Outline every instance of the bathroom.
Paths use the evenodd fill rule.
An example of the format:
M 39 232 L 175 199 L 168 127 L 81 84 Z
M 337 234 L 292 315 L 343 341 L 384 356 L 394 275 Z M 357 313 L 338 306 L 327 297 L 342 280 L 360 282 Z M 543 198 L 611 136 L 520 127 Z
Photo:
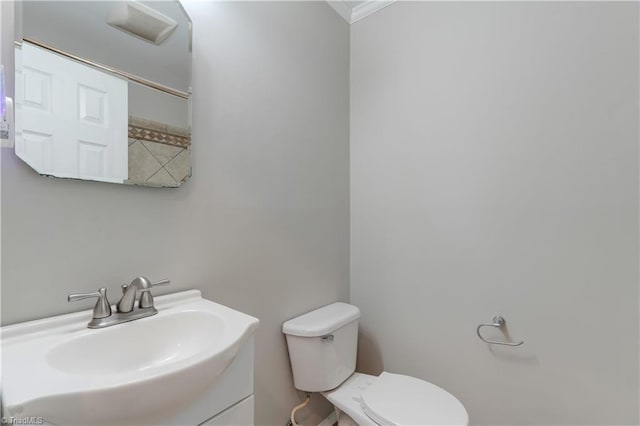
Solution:
M 356 372 L 379 376 L 383 371 L 415 377 L 445 389 L 465 407 L 470 425 L 631 425 L 640 423 L 639 209 L 640 13 L 638 2 L 453 2 L 189 1 L 181 2 L 193 26 L 190 78 L 190 175 L 179 187 L 163 188 L 45 177 L 18 156 L 10 140 L 1 142 L 1 328 L 81 311 L 86 324 L 96 300 L 69 303 L 66 296 L 106 288 L 114 304 L 121 285 L 141 276 L 172 283 L 152 290 L 155 297 L 199 289 L 203 298 L 260 320 L 253 332 L 252 421 L 226 424 L 287 425 L 292 408 L 306 399 L 305 391 L 296 389 L 283 323 L 336 301 L 359 307 Z M 22 30 L 22 4 L 0 1 L 4 95 L 14 99 L 15 39 Z M 294 417 L 303 426 L 333 424 L 334 406 L 318 392 Z M 480 338 L 524 344 L 516 347 L 484 343 Z M 136 342 L 125 339 L 116 349 L 125 355 Z M 1 377 L 16 367 L 3 356 Z M 129 329 L 154 320 L 149 318 L 125 324 Z M 505 327 L 491 327 L 497 315 L 505 319 Z M 91 332 L 110 333 L 124 324 Z M 11 391 L 3 379 L 3 395 Z

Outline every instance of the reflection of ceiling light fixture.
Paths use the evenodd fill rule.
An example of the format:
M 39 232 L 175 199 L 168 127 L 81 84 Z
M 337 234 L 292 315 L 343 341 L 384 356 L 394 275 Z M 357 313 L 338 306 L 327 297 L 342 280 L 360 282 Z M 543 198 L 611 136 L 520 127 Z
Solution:
M 109 13 L 106 20 L 107 24 L 155 44 L 160 44 L 174 31 L 177 26 L 177 22 L 169 17 L 155 10 L 150 7 L 136 1 L 123 1 L 114 4 Z

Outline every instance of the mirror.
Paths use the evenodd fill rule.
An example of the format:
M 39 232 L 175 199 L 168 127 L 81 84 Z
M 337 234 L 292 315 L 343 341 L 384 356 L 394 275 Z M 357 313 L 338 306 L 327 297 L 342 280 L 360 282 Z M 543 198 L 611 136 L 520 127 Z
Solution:
M 191 129 L 190 106 L 191 80 L 191 21 L 179 1 L 24 1 L 16 14 L 16 33 L 22 35 L 16 42 L 16 128 L 15 151 L 19 157 L 40 174 L 57 177 L 160 187 L 178 187 L 191 176 Z

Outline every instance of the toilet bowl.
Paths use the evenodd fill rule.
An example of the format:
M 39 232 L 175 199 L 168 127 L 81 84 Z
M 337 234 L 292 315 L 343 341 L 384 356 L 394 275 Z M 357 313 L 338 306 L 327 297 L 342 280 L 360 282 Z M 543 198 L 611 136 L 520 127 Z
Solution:
M 463 405 L 452 395 L 440 387 L 414 377 L 384 372 L 379 376 L 374 376 L 355 372 L 346 381 L 334 390 L 323 392 L 324 397 L 332 403 L 336 409 L 339 426 L 365 425 L 468 425 L 468 415 Z
M 468 425 L 468 415 L 463 405 L 452 395 L 440 387 L 415 377 L 384 372 L 379 377 L 355 372 L 355 364 L 357 349 L 357 330 L 360 310 L 352 305 L 338 302 L 318 309 L 285 322 L 282 328 L 287 340 L 295 387 L 304 392 L 319 392 L 336 407 L 339 426 L 366 425 Z

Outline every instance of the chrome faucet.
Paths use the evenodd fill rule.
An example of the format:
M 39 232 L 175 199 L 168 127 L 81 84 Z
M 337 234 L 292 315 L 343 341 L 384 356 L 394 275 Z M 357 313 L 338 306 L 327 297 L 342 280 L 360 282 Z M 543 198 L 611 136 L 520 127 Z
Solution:
M 150 291 L 153 286 L 160 285 L 165 285 L 171 283 L 167 279 L 152 283 L 146 277 L 137 277 L 128 285 L 125 284 L 121 286 L 123 294 L 116 306 L 118 312 L 112 312 L 111 306 L 107 298 L 106 288 L 102 288 L 98 291 L 93 293 L 72 294 L 67 297 L 69 302 L 85 299 L 91 297 L 97 297 L 98 299 L 93 311 L 92 320 L 87 324 L 88 328 L 102 328 L 154 315 L 158 312 L 154 306 L 153 297 Z M 138 294 L 140 294 L 139 300 L 138 309 L 134 309 L 135 302 Z
M 120 300 L 117 304 L 117 308 L 118 312 L 125 313 L 131 312 L 134 307 L 136 297 L 140 292 L 139 307 L 141 309 L 154 308 L 153 297 L 150 291 L 153 286 L 169 284 L 170 280 L 162 280 L 153 284 L 146 277 L 137 277 L 128 285 L 124 284 L 121 286 L 123 294 Z

